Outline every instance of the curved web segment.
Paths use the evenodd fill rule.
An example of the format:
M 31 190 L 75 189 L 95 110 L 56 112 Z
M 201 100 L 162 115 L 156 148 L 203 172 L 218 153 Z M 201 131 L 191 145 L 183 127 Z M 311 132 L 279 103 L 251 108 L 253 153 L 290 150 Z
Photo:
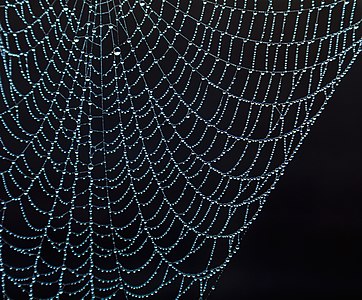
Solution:
M 75 298 L 131 298 L 167 294 L 169 298 L 177 298 L 195 288 L 200 297 L 206 296 L 239 246 L 243 233 L 256 217 L 266 199 L 304 139 L 340 80 L 354 61 L 361 48 L 361 10 L 354 1 L 342 1 L 136 0 L 38 0 L 1 1 L 0 114 L 1 233 L 0 264 L 3 297 L 20 299 L 28 294 L 31 299 L 62 297 Z

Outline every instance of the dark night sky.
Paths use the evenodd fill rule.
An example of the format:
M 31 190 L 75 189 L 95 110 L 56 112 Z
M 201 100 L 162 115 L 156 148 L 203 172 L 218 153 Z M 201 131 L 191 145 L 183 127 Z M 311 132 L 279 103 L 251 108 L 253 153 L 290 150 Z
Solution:
M 221 278 L 209 300 L 226 299 L 316 299 L 362 299 L 362 248 L 361 244 L 362 232 L 362 199 L 361 195 L 362 181 L 362 120 L 361 113 L 362 109 L 361 84 L 362 57 L 359 58 L 338 87 L 329 104 L 311 131 L 309 136 L 273 192 L 259 217 L 253 224 L 246 235 L 239 253 L 235 256 Z

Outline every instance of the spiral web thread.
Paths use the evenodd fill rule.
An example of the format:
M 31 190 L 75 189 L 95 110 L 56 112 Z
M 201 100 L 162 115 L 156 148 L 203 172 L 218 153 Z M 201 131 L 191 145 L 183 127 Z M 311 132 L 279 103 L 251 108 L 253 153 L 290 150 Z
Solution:
M 239 247 L 243 234 L 261 209 L 267 197 L 343 77 L 361 50 L 361 10 L 355 1 L 328 1 L 146 0 L 142 1 L 110 0 L 59 0 L 19 1 L 1 0 L 0 4 L 1 24 L 0 37 L 0 107 L 1 241 L 0 248 L 1 290 L 4 299 L 85 298 L 139 298 L 151 296 L 177 298 L 196 289 L 199 298 L 207 296 L 225 267 Z

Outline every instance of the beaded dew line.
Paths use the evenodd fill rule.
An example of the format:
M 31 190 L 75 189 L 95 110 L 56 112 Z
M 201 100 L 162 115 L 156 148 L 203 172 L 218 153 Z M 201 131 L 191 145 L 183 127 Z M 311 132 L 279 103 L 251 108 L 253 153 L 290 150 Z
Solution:
M 159 299 L 177 299 L 186 294 L 207 297 L 224 269 L 238 249 L 244 233 L 256 218 L 267 198 L 340 82 L 361 51 L 361 7 L 356 0 L 288 0 L 85 0 L 6 0 L 0 2 L 0 200 L 1 232 L 0 253 L 1 291 L 3 299 L 126 299 L 152 297 Z

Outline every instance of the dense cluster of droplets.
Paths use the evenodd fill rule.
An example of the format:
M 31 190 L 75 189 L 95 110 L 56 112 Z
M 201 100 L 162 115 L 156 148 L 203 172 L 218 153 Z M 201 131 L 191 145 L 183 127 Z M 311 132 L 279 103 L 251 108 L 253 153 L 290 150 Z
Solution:
M 356 1 L 204 0 L 5 0 L 0 3 L 0 219 L 1 241 L 0 246 L 1 292 L 4 299 L 73 299 L 140 298 L 153 296 L 157 299 L 173 299 L 194 291 L 200 298 L 207 296 L 225 267 L 239 247 L 244 232 L 257 216 L 269 194 L 293 157 L 338 84 L 361 50 L 361 10 Z

